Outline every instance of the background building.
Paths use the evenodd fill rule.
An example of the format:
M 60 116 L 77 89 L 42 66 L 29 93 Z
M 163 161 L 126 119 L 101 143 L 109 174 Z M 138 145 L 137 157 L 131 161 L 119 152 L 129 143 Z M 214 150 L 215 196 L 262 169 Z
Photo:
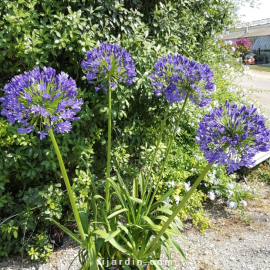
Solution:
M 261 58 L 261 62 L 267 63 L 270 59 L 270 18 L 268 19 L 254 21 L 236 26 L 235 30 L 231 30 L 229 31 L 229 35 L 226 36 L 226 40 L 230 40 L 235 41 L 241 38 L 245 38 L 251 41 L 252 45 L 253 45 L 251 51 L 252 52 L 256 54 Z

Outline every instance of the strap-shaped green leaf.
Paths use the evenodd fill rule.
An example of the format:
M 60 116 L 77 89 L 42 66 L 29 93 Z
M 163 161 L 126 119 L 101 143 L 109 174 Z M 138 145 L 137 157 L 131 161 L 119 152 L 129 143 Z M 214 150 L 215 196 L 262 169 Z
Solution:
M 168 192 L 167 192 L 163 195 L 151 206 L 150 211 L 151 211 L 157 207 L 162 203 L 164 203 L 164 200 L 167 198 L 176 191 L 176 188 L 174 187 L 172 188 L 170 188 Z
M 130 240 L 131 244 L 131 245 L 134 251 L 136 248 L 136 244 L 134 239 L 132 235 L 128 229 L 128 228 L 122 225 L 119 225 L 118 228 L 119 228 L 125 232 Z M 139 240 L 140 242 L 140 239 Z
M 116 230 L 116 231 L 109 233 L 108 237 L 105 238 L 105 242 L 107 242 L 111 240 L 112 239 L 122 231 L 119 229 Z
M 169 242 L 173 247 L 176 252 L 178 252 L 178 254 L 179 254 L 186 260 L 185 254 L 183 252 L 178 243 L 173 240 L 174 239 L 169 239 Z
M 118 180 L 120 183 L 122 187 L 122 191 L 124 195 L 125 193 L 125 197 L 127 201 L 128 205 L 128 207 L 125 207 L 129 209 L 132 216 L 133 222 L 134 224 L 135 222 L 135 207 L 131 201 L 130 194 L 129 194 L 126 186 L 119 173 L 117 171 Z
M 165 207 L 160 207 L 162 208 L 157 208 L 156 211 L 158 212 L 162 212 L 166 214 L 170 215 L 174 212 L 173 211 Z
M 104 197 L 103 197 L 100 195 L 94 195 L 93 197 L 96 199 L 100 198 L 101 199 L 105 200 Z
M 160 241 L 157 243 L 146 252 L 144 253 L 143 254 L 144 257 L 149 257 L 153 252 L 164 244 L 167 240 L 163 240 L 165 241 Z
M 123 209 L 121 209 L 115 212 L 108 216 L 108 220 L 109 219 L 123 212 L 125 212 L 129 210 L 125 208 Z
M 81 223 L 85 234 L 89 234 L 90 227 L 89 224 L 86 213 L 85 212 L 83 208 L 78 208 L 78 210 L 80 218 Z
M 108 233 L 102 230 L 98 229 L 96 230 L 95 231 L 94 229 L 93 234 L 97 234 L 98 235 L 104 239 L 105 239 L 110 235 Z
M 50 219 L 51 220 L 62 230 L 74 240 L 80 245 L 84 248 L 85 248 L 85 244 L 83 244 L 83 242 L 77 238 L 78 237 L 74 234 L 68 229 L 60 224 L 54 220 Z
M 130 200 L 131 200 L 137 203 L 142 204 L 143 204 L 143 201 L 140 199 L 130 196 L 129 195 Z
M 112 186 L 115 191 L 117 195 L 118 200 L 119 200 L 123 207 L 124 208 L 128 208 L 126 203 L 125 198 L 123 195 L 123 193 L 120 188 L 112 179 L 108 178 L 108 180 Z
M 169 266 L 170 270 L 175 270 L 173 265 L 172 260 L 170 246 L 168 243 L 168 241 L 166 241 L 163 245 L 163 247 L 165 251 L 166 255 L 167 253 L 168 260 L 172 263 L 169 263 Z M 161 238 L 162 240 L 165 238 Z
M 138 198 L 138 178 L 134 178 L 133 180 L 133 184 L 132 195 L 133 197 Z

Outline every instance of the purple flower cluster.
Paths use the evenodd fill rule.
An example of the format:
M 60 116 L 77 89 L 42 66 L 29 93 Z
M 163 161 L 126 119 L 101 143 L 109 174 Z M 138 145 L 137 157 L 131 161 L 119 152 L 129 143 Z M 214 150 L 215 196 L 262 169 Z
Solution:
M 112 88 L 114 88 L 120 83 L 124 83 L 127 85 L 131 85 L 135 80 L 136 73 L 134 64 L 130 54 L 123 48 L 118 45 L 103 43 L 101 43 L 99 47 L 92 50 L 86 52 L 86 60 L 83 60 L 81 64 L 82 68 L 86 70 L 86 75 L 87 79 L 90 84 L 94 84 L 99 83 L 99 85 L 95 87 L 96 92 L 102 88 L 106 94 L 107 88 L 110 82 Z
M 171 104 L 175 102 L 180 102 L 185 99 L 189 92 L 189 97 L 192 102 L 202 107 L 207 105 L 212 99 L 208 96 L 215 92 L 215 85 L 212 81 L 213 77 L 213 73 L 207 65 L 202 65 L 188 59 L 179 54 L 172 56 L 171 54 L 166 57 L 160 58 L 154 66 L 155 72 L 150 75 L 152 81 L 151 86 L 153 86 L 154 90 L 156 96 L 165 95 L 166 100 L 168 100 Z
M 20 123 L 22 127 L 18 129 L 19 133 L 24 134 L 32 132 L 35 129 L 40 136 L 40 140 L 44 138 L 49 134 L 41 130 L 45 127 L 47 129 L 55 127 L 57 133 L 69 132 L 71 129 L 71 121 L 79 119 L 79 117 L 75 117 L 75 114 L 81 109 L 82 99 L 76 99 L 77 89 L 75 81 L 63 72 L 57 75 L 54 69 L 44 67 L 42 71 L 38 67 L 31 71 L 14 77 L 9 84 L 5 85 L 3 90 L 6 94 L 4 97 L 0 98 L 3 106 L 1 113 L 2 115 L 7 117 L 7 121 L 12 125 L 16 122 Z
M 248 51 L 251 50 L 252 46 L 252 44 L 250 40 L 243 38 L 239 39 L 236 41 L 236 47 L 242 47 L 248 50 Z
M 243 106 L 239 108 L 235 105 L 230 105 L 228 101 L 226 101 L 225 105 L 215 109 L 209 114 L 204 116 L 199 125 L 197 132 L 196 142 L 200 143 L 200 147 L 209 163 L 215 162 L 214 163 L 228 166 L 227 169 L 229 173 L 231 173 L 243 166 L 249 167 L 254 164 L 253 158 L 257 152 L 264 152 L 270 150 L 270 131 L 265 125 L 265 121 L 263 116 L 257 113 L 257 109 L 252 106 L 249 107 Z

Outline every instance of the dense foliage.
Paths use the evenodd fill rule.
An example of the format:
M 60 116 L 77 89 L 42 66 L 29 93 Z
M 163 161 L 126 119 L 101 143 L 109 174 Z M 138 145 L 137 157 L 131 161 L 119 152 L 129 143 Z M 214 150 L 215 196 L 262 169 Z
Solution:
M 129 187 L 131 178 L 137 175 L 140 170 L 146 170 L 155 144 L 157 129 L 164 113 L 164 104 L 158 102 L 151 89 L 149 75 L 153 66 L 157 59 L 172 52 L 188 56 L 201 63 L 207 63 L 213 68 L 217 89 L 216 100 L 223 104 L 226 99 L 240 101 L 240 95 L 228 92 L 229 82 L 222 76 L 229 73 L 224 65 L 223 51 L 215 40 L 232 22 L 233 5 L 230 1 L 214 0 L 196 0 L 162 1 L 158 4 L 154 1 L 92 1 L 74 0 L 70 1 L 34 0 L 3 0 L 0 4 L 0 63 L 0 84 L 1 88 L 16 75 L 31 70 L 37 66 L 41 67 L 45 66 L 54 68 L 56 72 L 63 71 L 69 74 L 80 88 L 76 97 L 85 101 L 79 114 L 80 120 L 73 124 L 71 132 L 56 138 L 76 194 L 79 201 L 83 204 L 87 204 L 91 181 L 81 160 L 82 156 L 91 167 L 91 171 L 97 178 L 97 188 L 103 187 L 106 160 L 107 120 L 107 97 L 100 91 L 95 91 L 94 86 L 89 86 L 80 66 L 86 52 L 98 43 L 107 41 L 119 43 L 132 55 L 137 74 L 136 84 L 127 88 L 121 85 L 112 94 L 112 114 L 114 125 L 112 136 L 112 150 L 113 174 L 118 169 L 123 177 L 125 184 Z M 0 257 L 23 251 L 33 260 L 45 259 L 51 254 L 52 248 L 47 236 L 51 225 L 47 218 L 62 219 L 62 223 L 70 221 L 71 210 L 68 205 L 62 177 L 58 170 L 57 159 L 52 146 L 48 141 L 42 141 L 34 134 L 19 134 L 16 129 L 20 126 L 10 126 L 1 115 L 0 120 L 0 213 Z M 164 183 L 160 188 L 158 196 L 167 189 L 166 182 L 172 181 L 184 183 L 193 180 L 205 161 L 197 159 L 194 153 L 200 154 L 199 148 L 195 143 L 195 130 L 199 114 L 190 103 L 189 108 L 194 117 L 185 115 L 165 173 Z M 216 185 L 208 183 L 211 178 L 205 179 L 206 190 L 202 188 L 194 194 L 190 203 L 179 215 L 184 219 L 191 215 L 195 224 L 201 224 L 204 229 L 207 225 L 207 220 L 203 217 L 202 202 L 209 190 L 215 190 Z M 224 169 L 219 169 L 216 174 L 220 181 L 225 197 L 228 183 L 233 178 L 227 176 Z M 154 170 L 158 167 L 164 151 L 161 144 Z M 229 53 L 226 61 L 231 65 L 238 65 Z M 182 197 L 186 192 L 184 185 L 174 196 Z M 174 120 L 176 116 L 173 110 L 169 116 Z M 172 127 L 167 125 L 166 132 L 170 134 Z M 194 168 L 191 174 L 189 168 Z
M 251 47 L 252 49 L 252 44 L 250 40 L 243 38 L 236 40 L 236 50 L 239 52 L 244 54 L 245 56 L 249 51 L 250 53 Z

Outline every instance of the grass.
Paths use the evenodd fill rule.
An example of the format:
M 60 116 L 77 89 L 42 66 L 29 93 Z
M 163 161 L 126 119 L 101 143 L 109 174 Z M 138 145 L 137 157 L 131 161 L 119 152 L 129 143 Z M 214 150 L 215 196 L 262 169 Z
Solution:
M 256 70 L 261 71 L 270 72 L 270 67 L 265 67 L 254 65 L 249 65 L 249 68 L 252 70 Z

